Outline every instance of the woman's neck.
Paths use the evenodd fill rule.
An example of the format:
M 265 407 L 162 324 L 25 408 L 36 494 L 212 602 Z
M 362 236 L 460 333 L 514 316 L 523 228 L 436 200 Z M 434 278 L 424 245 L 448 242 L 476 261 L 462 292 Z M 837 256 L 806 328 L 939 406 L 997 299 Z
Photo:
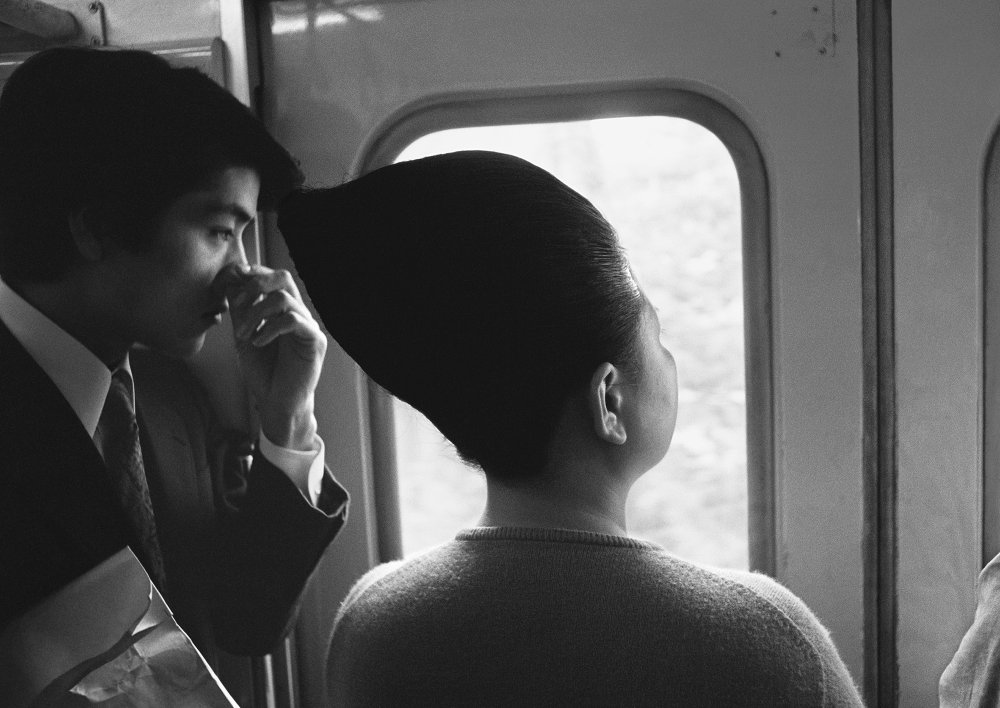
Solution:
M 547 473 L 529 481 L 512 482 L 487 475 L 487 505 L 480 522 L 481 526 L 505 526 L 573 529 L 622 536 L 627 536 L 625 508 L 628 488 L 592 469 L 578 469 Z

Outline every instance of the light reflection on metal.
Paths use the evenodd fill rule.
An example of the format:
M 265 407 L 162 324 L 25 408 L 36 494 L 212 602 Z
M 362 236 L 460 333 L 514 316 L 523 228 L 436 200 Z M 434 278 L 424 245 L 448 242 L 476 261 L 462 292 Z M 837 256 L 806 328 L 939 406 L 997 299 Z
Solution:
M 350 19 L 345 14 L 336 11 L 324 10 L 317 14 L 314 21 L 314 26 L 318 28 L 321 27 L 346 24 Z
M 275 18 L 272 27 L 272 34 L 281 35 L 305 32 L 309 27 L 309 23 L 307 19 L 303 17 L 283 18 Z
M 383 11 L 379 7 L 368 5 L 359 5 L 343 8 L 343 10 L 325 9 L 319 10 L 312 16 L 295 15 L 288 6 L 282 9 L 286 11 L 276 15 L 271 30 L 274 35 L 285 35 L 305 32 L 311 29 L 343 25 L 353 21 L 365 22 L 369 23 L 381 21 L 384 17 Z
M 345 12 L 360 21 L 367 22 L 377 22 L 383 19 L 383 11 L 378 7 L 372 6 L 360 5 L 358 6 L 346 8 Z
M 190 58 L 197 58 L 210 57 L 212 53 L 210 48 L 200 49 L 192 49 L 185 47 L 180 47 L 176 48 L 158 49 L 154 53 L 164 56 L 171 56 L 178 55 Z

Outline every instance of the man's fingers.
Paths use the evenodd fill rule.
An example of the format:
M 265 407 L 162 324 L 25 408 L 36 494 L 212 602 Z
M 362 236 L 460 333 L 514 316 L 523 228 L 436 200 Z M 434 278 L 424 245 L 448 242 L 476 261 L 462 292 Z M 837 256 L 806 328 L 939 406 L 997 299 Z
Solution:
M 244 307 L 257 301 L 262 295 L 266 295 L 272 292 L 282 290 L 286 291 L 294 298 L 301 301 L 301 296 L 292 276 L 287 270 L 274 270 L 260 266 L 249 266 L 236 271 L 226 270 L 226 296 L 232 308 Z
M 286 335 L 293 335 L 303 342 L 311 342 L 320 354 L 325 353 L 326 345 L 326 337 L 311 318 L 304 317 L 300 312 L 289 310 L 266 320 L 250 341 L 254 347 L 263 347 Z
M 245 339 L 251 336 L 261 327 L 262 323 L 287 311 L 305 312 L 305 306 L 284 289 L 270 292 L 254 303 L 248 306 L 236 306 L 233 312 L 234 334 L 238 339 Z

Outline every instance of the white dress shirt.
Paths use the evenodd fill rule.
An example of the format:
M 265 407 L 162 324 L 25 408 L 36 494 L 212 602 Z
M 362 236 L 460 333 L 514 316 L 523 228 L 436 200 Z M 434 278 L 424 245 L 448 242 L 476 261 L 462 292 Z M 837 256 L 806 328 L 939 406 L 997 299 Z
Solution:
M 98 423 L 111 383 L 112 371 L 86 347 L 25 300 L 6 284 L 0 280 L 0 320 L 7 326 L 18 341 L 55 384 L 76 414 L 90 437 L 94 437 Z M 275 445 L 261 431 L 258 452 L 288 476 L 315 507 L 318 502 L 324 472 L 325 446 L 317 435 L 317 449 L 310 451 L 297 451 Z M 131 374 L 128 355 L 120 365 Z

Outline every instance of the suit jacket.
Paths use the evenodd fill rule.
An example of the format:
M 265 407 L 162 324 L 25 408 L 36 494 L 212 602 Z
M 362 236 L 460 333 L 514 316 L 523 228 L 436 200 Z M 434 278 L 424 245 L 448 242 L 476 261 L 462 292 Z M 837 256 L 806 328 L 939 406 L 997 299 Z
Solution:
M 255 655 L 269 652 L 281 640 L 293 620 L 303 588 L 323 552 L 346 519 L 347 495 L 327 472 L 318 509 L 311 505 L 284 473 L 259 456 L 248 464 L 249 445 L 217 427 L 203 392 L 182 362 L 137 350 L 131 356 L 144 461 L 166 572 L 165 596 L 179 622 L 212 663 L 216 645 L 231 653 Z M 126 521 L 107 482 L 107 471 L 95 445 L 60 392 L 4 325 L 0 324 L 0 627 L 41 599 L 126 546 Z

